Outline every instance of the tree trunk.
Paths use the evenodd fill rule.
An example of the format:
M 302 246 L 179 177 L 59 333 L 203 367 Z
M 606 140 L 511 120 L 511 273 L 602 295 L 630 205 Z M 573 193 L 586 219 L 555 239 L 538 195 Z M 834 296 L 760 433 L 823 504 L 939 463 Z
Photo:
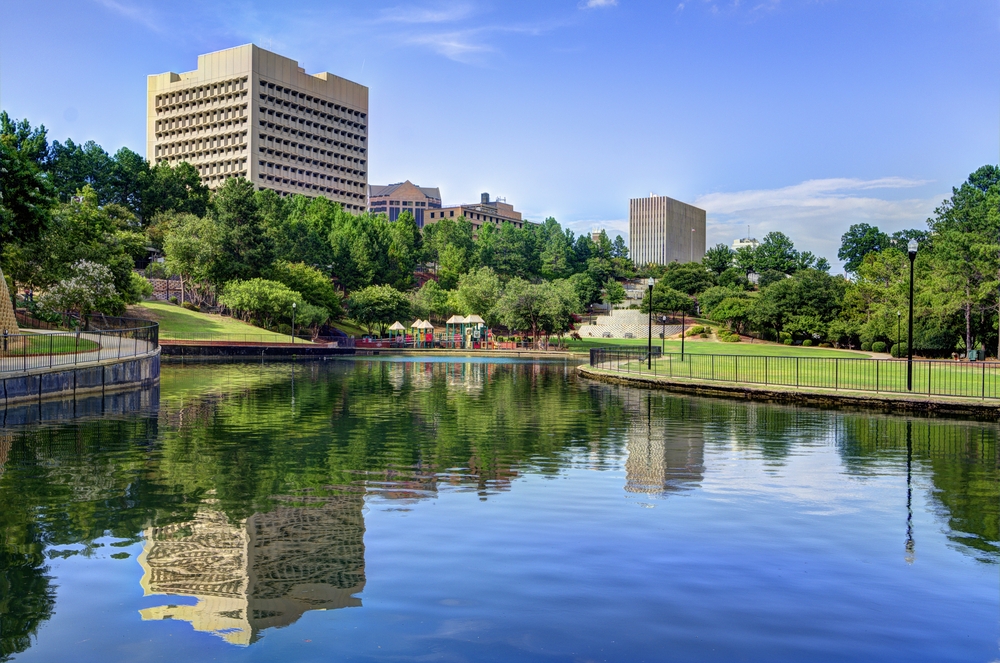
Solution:
M 967 353 L 972 350 L 971 329 L 971 303 L 967 301 L 965 305 L 966 338 L 966 347 Z

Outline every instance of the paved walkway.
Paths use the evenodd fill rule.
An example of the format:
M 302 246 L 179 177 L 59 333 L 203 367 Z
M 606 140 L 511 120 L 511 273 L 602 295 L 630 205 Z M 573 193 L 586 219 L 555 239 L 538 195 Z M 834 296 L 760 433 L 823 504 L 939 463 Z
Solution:
M 0 351 L 0 377 L 9 377 L 24 374 L 44 373 L 54 369 L 78 366 L 82 367 L 99 365 L 105 362 L 135 357 L 149 356 L 158 352 L 158 346 L 154 343 L 133 338 L 129 332 L 82 332 L 78 334 L 58 331 L 24 329 L 25 332 L 41 335 L 55 335 L 75 339 L 78 335 L 81 340 L 87 340 L 97 344 L 97 348 L 88 351 L 47 354 L 5 355 Z

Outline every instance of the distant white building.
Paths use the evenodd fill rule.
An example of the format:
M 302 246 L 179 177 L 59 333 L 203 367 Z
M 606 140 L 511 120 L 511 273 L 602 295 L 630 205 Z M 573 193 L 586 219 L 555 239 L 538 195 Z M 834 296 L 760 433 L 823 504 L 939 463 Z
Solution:
M 737 251 L 744 247 L 748 247 L 754 249 L 758 248 L 760 243 L 757 239 L 750 237 L 740 238 L 733 241 L 732 246 L 732 251 Z

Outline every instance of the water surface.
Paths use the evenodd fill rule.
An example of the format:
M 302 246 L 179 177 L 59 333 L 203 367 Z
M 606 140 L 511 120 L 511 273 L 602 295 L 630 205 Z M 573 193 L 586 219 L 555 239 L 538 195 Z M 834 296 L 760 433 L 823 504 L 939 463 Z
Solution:
M 952 420 L 916 419 L 686 397 L 595 383 L 577 377 L 571 364 L 506 361 L 392 361 L 379 359 L 302 364 L 165 365 L 158 397 L 133 399 L 140 407 L 0 430 L 0 653 L 19 661 L 313 661 L 347 660 L 538 661 L 995 661 L 998 657 L 1000 498 L 996 425 Z

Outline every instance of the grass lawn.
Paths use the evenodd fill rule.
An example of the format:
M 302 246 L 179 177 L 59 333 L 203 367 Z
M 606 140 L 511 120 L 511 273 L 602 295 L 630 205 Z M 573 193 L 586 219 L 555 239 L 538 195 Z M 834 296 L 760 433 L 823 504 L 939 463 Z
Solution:
M 139 305 L 148 313 L 148 317 L 159 323 L 159 335 L 160 339 L 193 340 L 212 340 L 290 342 L 289 336 L 266 330 L 226 316 L 190 311 L 179 306 L 163 302 L 144 302 Z M 297 342 L 307 343 L 307 341 L 297 338 Z
M 80 352 L 92 351 L 98 349 L 98 343 L 85 338 L 80 338 L 78 346 L 76 337 L 72 335 L 24 334 L 10 340 L 6 351 L 2 352 L 3 356 L 10 356 L 59 354 L 74 353 L 78 348 Z
M 368 334 L 367 330 L 356 323 L 352 321 L 344 319 L 336 322 L 330 325 L 340 330 L 349 336 L 353 336 L 356 338 L 362 337 Z M 407 322 L 400 321 L 404 324 L 407 324 Z
M 828 348 L 792 346 L 762 342 L 723 343 L 713 339 L 689 339 L 685 340 L 685 353 L 704 355 L 795 356 L 814 357 L 868 358 L 869 354 Z M 580 340 L 569 339 L 567 343 L 570 350 L 576 352 L 589 352 L 589 348 L 612 347 L 631 347 L 642 348 L 647 346 L 647 339 L 628 339 L 584 338 Z M 664 345 L 664 353 L 680 353 L 680 340 L 667 339 Z M 653 342 L 654 347 L 660 347 L 661 343 L 660 339 L 654 337 Z
M 635 373 L 754 385 L 827 388 L 851 391 L 906 392 L 907 364 L 905 360 L 868 360 L 843 353 L 838 360 L 831 357 L 810 357 L 803 352 L 794 356 L 757 355 L 714 355 L 689 353 L 682 362 L 677 354 L 647 362 L 626 357 L 610 356 L 600 367 L 625 373 Z M 1000 398 L 1000 362 L 962 362 L 914 360 L 912 394 L 958 396 L 973 398 Z

